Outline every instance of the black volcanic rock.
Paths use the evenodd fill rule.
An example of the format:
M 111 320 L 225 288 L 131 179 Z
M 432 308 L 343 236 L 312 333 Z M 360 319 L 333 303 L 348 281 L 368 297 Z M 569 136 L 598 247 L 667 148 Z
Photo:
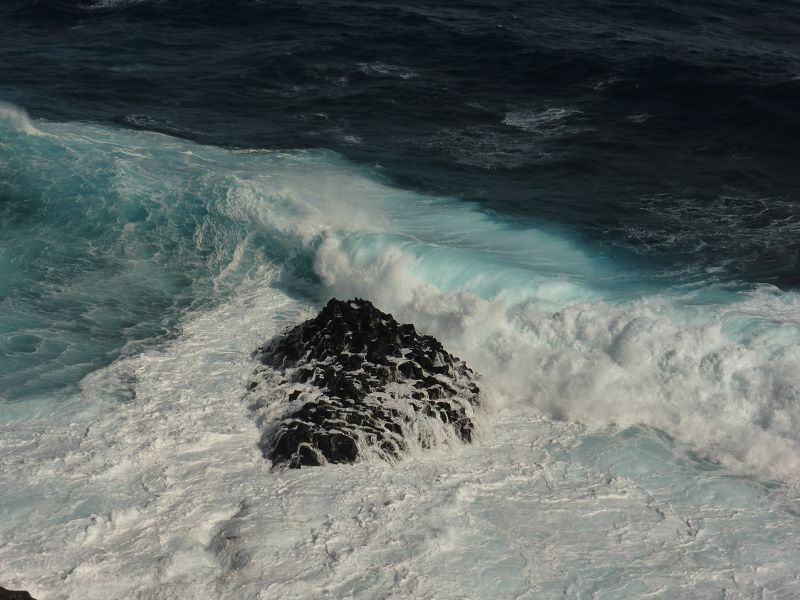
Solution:
M 431 446 L 440 435 L 454 436 L 466 442 L 471 441 L 474 428 L 472 416 L 479 401 L 478 377 L 461 360 L 449 354 L 434 337 L 418 335 L 412 324 L 402 325 L 364 300 L 340 301 L 332 298 L 317 317 L 297 326 L 258 349 L 257 355 L 264 367 L 257 372 L 259 376 L 247 386 L 256 396 L 264 387 L 272 396 L 271 400 L 262 399 L 253 405 L 276 416 L 277 420 L 266 427 L 262 440 L 264 454 L 276 464 L 287 463 L 290 467 L 355 462 L 364 448 L 386 459 L 397 458 L 412 442 L 424 447 Z M 261 389 L 259 378 L 270 379 Z M 276 403 L 287 408 L 275 413 Z
M 4 588 L 0 587 L 0 600 L 34 600 L 30 594 L 26 591 L 20 591 L 8 590 Z

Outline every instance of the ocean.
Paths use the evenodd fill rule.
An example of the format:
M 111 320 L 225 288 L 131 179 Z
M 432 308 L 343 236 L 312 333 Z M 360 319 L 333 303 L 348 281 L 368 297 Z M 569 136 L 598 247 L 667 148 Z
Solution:
M 44 599 L 245 599 L 795 598 L 800 596 L 800 113 L 800 4 L 795 0 L 481 2 L 240 0 L 6 0 L 0 7 L 0 585 Z M 436 339 L 483 376 L 484 397 L 473 442 L 414 450 L 397 462 L 374 460 L 297 470 L 274 468 L 259 449 L 259 422 L 245 390 L 259 345 L 313 315 L 331 298 L 363 298 Z

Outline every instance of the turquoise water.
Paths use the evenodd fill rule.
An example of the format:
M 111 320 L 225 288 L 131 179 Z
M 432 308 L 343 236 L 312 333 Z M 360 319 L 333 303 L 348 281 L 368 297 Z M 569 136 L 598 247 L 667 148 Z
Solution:
M 796 0 L 643 3 L 630 1 L 298 2 L 294 0 L 6 0 L 0 4 L 0 98 L 16 105 L 0 104 L 0 587 L 30 590 L 38 599 L 306 599 L 797 598 L 800 527 L 800 241 L 797 164 L 800 147 L 798 9 Z M 482 375 L 483 403 L 474 442 L 415 451 L 394 465 L 372 461 L 296 471 L 274 470 L 258 448 L 259 436 L 286 400 L 263 384 L 257 403 L 244 389 L 255 367 L 254 348 L 312 315 L 333 295 L 364 298 L 437 339 Z
M 17 107 L 0 109 L 0 394 L 0 489 L 4 489 L 0 577 L 53 598 L 59 581 L 73 594 L 157 597 L 161 585 L 169 598 L 189 588 L 196 597 L 230 597 L 272 589 L 276 597 L 324 597 L 319 587 L 368 599 L 387 593 L 476 597 L 596 593 L 600 597 L 733 593 L 734 598 L 765 590 L 786 598 L 793 578 L 800 437 L 796 365 L 800 356 L 800 300 L 793 291 L 724 283 L 713 269 L 702 278 L 636 267 L 552 226 L 505 218 L 466 202 L 403 190 L 330 151 L 246 151 L 205 146 L 161 134 L 82 123 L 31 122 Z M 243 397 L 257 344 L 309 315 L 331 296 L 364 298 L 435 336 L 485 376 L 487 397 L 477 444 L 411 457 L 400 465 L 367 464 L 318 474 L 275 474 L 257 450 L 258 430 Z M 296 574 L 296 560 L 311 565 L 307 577 Z M 543 544 L 555 561 L 542 560 L 537 544 Z
M 4 397 L 14 399 L 75 385 L 81 377 L 121 355 L 139 351 L 145 341 L 172 335 L 182 313 L 222 301 L 257 264 L 275 264 L 284 271 L 285 288 L 310 298 L 321 293 L 313 266 L 314 253 L 332 231 L 346 231 L 342 242 L 357 262 L 374 263 L 392 247 L 401 247 L 419 262 L 418 275 L 446 291 L 466 289 L 488 298 L 504 290 L 529 289 L 531 276 L 557 275 L 579 295 L 597 295 L 588 288 L 617 279 L 610 269 L 558 237 L 502 222 L 473 208 L 384 187 L 367 179 L 331 152 L 311 151 L 290 153 L 231 151 L 193 144 L 157 134 L 119 130 L 85 124 L 30 123 L 21 111 L 9 106 L 2 108 L 2 253 L 0 285 L 2 358 L 0 372 Z

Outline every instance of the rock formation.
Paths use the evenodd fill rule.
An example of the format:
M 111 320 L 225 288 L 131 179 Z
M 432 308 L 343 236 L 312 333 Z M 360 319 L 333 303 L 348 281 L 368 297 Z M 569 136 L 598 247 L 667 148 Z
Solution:
M 0 600 L 36 600 L 26 591 L 18 591 L 10 590 L 0 587 Z
M 422 447 L 429 447 L 440 437 L 455 437 L 467 442 L 472 440 L 474 427 L 473 414 L 479 402 L 478 377 L 463 361 L 449 354 L 434 337 L 417 334 L 413 325 L 402 325 L 364 300 L 340 301 L 332 298 L 316 317 L 297 326 L 258 349 L 256 354 L 263 365 L 247 388 L 259 399 L 253 405 L 257 409 L 279 401 L 285 409 L 276 421 L 266 426 L 262 440 L 263 452 L 275 463 L 297 468 L 301 466 L 354 462 L 365 449 L 389 460 L 396 458 L 412 443 Z M 266 387 L 270 395 L 268 399 L 261 395 Z

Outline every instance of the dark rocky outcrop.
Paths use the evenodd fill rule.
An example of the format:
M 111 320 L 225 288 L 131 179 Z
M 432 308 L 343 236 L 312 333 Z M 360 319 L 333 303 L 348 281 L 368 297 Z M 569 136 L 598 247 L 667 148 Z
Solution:
M 0 600 L 36 600 L 26 591 L 18 591 L 10 590 L 0 587 Z
M 282 401 L 286 409 L 265 431 L 261 442 L 265 455 L 277 464 L 286 463 L 289 467 L 354 462 L 364 448 L 387 459 L 397 458 L 412 443 L 428 447 L 443 433 L 470 442 L 474 431 L 473 413 L 479 402 L 478 377 L 461 360 L 449 354 L 434 337 L 417 334 L 413 325 L 402 325 L 364 300 L 340 301 L 332 298 L 317 317 L 297 326 L 257 350 L 257 355 L 263 365 L 247 388 L 258 398 L 260 381 L 270 379 L 264 386 L 273 397 L 268 401 L 263 399 L 254 403 L 255 408 Z

